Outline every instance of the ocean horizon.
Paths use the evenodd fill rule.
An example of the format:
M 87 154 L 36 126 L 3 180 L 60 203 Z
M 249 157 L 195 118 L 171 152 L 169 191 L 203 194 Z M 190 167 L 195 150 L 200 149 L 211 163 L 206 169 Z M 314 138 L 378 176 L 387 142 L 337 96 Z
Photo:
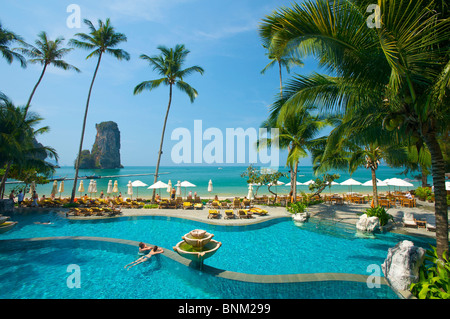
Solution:
M 249 166 L 160 166 L 158 180 L 168 184 L 169 179 L 174 186 L 178 181 L 188 181 L 197 186 L 190 188 L 182 188 L 182 196 L 190 191 L 195 192 L 202 198 L 209 198 L 217 195 L 221 197 L 247 196 L 248 192 L 247 179 L 240 176 Z M 151 198 L 153 190 L 148 188 L 153 182 L 154 178 L 155 166 L 129 166 L 119 169 L 79 169 L 79 177 L 90 176 L 122 176 L 118 177 L 102 178 L 96 179 L 98 192 L 91 196 L 97 198 L 102 190 L 107 195 L 108 180 L 117 181 L 119 190 L 123 197 L 127 197 L 127 185 L 129 181 L 139 180 L 149 186 L 143 187 L 134 187 L 132 197 Z M 56 196 L 67 197 L 71 195 L 75 173 L 75 168 L 68 166 L 57 168 L 53 178 L 69 178 L 64 183 L 64 191 Z M 371 180 L 371 170 L 359 167 L 352 175 L 345 171 L 334 170 L 327 173 L 340 175 L 336 182 L 341 183 L 350 177 L 362 183 Z M 414 179 L 412 174 L 402 175 L 403 168 L 392 168 L 388 166 L 379 166 L 376 172 L 378 179 L 383 180 L 396 177 L 402 179 L 407 178 Z M 322 193 L 345 193 L 349 191 L 364 193 L 372 193 L 372 186 L 350 186 L 334 185 L 330 188 L 325 189 Z M 301 184 L 324 174 L 314 175 L 312 166 L 299 166 L 297 179 Z M 39 196 L 45 195 L 49 197 L 51 193 L 53 182 L 35 187 Z M 290 186 L 280 185 L 270 189 L 280 195 L 287 195 L 290 190 Z M 267 186 L 260 186 L 257 195 L 270 195 Z M 5 197 L 7 197 L 12 189 L 20 184 L 8 183 L 5 190 Z M 308 185 L 298 185 L 296 191 L 310 192 Z M 402 187 L 401 190 L 412 189 L 421 186 L 421 182 L 415 180 L 412 187 Z M 157 190 L 163 198 L 170 196 L 165 189 Z M 87 194 L 89 180 L 83 179 L 85 192 L 80 195 Z M 394 187 L 378 187 L 379 192 L 389 191 Z M 213 185 L 213 191 L 208 193 L 208 185 L 210 179 Z M 289 183 L 289 177 L 283 177 L 279 180 L 284 183 Z M 279 171 L 287 173 L 289 169 L 283 166 Z M 80 183 L 80 178 L 77 183 L 77 190 Z M 429 177 L 429 183 L 433 182 Z M 76 196 L 80 196 L 78 190 Z

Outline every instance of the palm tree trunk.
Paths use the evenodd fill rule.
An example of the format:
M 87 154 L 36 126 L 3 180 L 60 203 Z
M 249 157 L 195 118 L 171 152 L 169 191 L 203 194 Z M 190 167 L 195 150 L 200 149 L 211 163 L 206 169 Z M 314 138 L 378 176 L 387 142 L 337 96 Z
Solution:
M 297 181 L 298 165 L 298 161 L 297 161 L 294 166 L 293 179 L 291 186 L 292 184 L 293 186 L 293 196 L 294 200 L 293 201 L 295 202 L 297 198 L 296 193 L 297 195 L 297 189 L 296 185 Z
M 280 85 L 280 99 L 284 98 L 283 97 L 282 86 L 282 68 L 281 63 L 282 62 L 278 61 L 279 69 Z
M 76 167 L 75 165 L 76 170 L 75 174 L 73 187 L 70 202 L 73 203 L 75 196 L 77 182 L 78 176 L 79 166 L 80 162 L 83 143 L 88 110 L 89 106 L 90 98 L 93 86 L 99 67 L 101 61 L 102 53 L 101 51 L 99 57 L 99 58 L 91 83 L 88 94 L 85 111 L 83 123 L 81 136 L 78 155 L 76 162 Z
M 431 155 L 432 165 L 432 173 L 435 197 L 435 208 L 436 230 L 436 247 L 438 255 L 441 258 L 444 252 L 449 250 L 448 221 L 448 211 L 446 195 L 445 180 L 445 164 L 440 146 L 436 138 L 435 132 L 431 131 L 423 136 Z
M 45 64 L 41 74 L 38 80 L 38 81 L 35 85 L 32 91 L 25 108 L 24 119 L 25 119 L 28 112 L 29 106 L 30 108 L 31 101 L 34 95 L 36 90 L 40 83 L 43 77 L 47 67 L 47 64 Z
M 378 200 L 377 185 L 376 172 L 375 168 L 371 167 L 372 180 L 373 188 L 373 198 L 374 206 L 377 207 L 378 207 Z
M 170 84 L 169 87 L 169 100 L 167 109 L 164 122 L 163 127 L 158 155 L 158 158 L 155 171 L 154 183 L 156 183 L 157 182 L 159 169 L 160 161 L 162 153 L 163 144 L 166 126 L 167 121 L 171 105 L 172 95 L 172 84 Z M 156 201 L 155 200 L 156 189 L 154 189 L 153 192 L 152 198 L 152 202 Z

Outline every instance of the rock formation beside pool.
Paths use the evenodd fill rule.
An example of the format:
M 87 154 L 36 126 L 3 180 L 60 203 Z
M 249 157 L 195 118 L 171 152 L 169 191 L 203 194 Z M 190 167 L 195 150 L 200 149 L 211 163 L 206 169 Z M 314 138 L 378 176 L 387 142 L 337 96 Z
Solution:
M 120 132 L 117 123 L 111 121 L 96 124 L 97 133 L 95 141 L 91 151 L 87 150 L 83 150 L 81 154 L 80 169 L 109 169 L 122 168 L 120 157 Z
M 415 246 L 413 242 L 405 240 L 400 242 L 393 248 L 389 248 L 387 257 L 382 266 L 383 273 L 392 286 L 397 290 L 409 290 L 410 285 L 418 281 L 419 277 L 419 269 L 423 262 L 425 257 L 425 249 Z
M 374 216 L 369 218 L 366 214 L 362 214 L 356 224 L 356 227 L 358 231 L 367 232 L 373 232 L 378 229 L 380 225 L 379 218 Z

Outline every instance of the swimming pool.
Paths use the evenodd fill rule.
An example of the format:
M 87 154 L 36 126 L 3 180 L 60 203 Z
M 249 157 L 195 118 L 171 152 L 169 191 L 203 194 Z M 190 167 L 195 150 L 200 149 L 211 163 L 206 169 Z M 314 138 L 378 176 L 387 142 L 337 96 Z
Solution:
M 179 218 L 150 216 L 146 217 L 123 217 L 107 220 L 75 221 L 67 220 L 55 212 L 51 212 L 12 216 L 19 224 L 10 232 L 0 235 L 0 239 L 8 239 L 65 236 L 91 236 L 115 238 L 145 242 L 158 245 L 170 250 L 189 231 L 196 228 L 204 229 L 215 235 L 214 239 L 223 242 L 222 246 L 213 257 L 205 261 L 205 265 L 240 273 L 263 275 L 275 275 L 321 273 L 343 273 L 369 275 L 367 268 L 371 264 L 380 265 L 386 257 L 388 248 L 393 247 L 400 241 L 411 237 L 391 233 L 385 234 L 377 234 L 376 239 L 359 238 L 355 236 L 354 226 L 335 224 L 313 219 L 299 228 L 289 219 L 278 219 L 247 226 L 229 226 L 211 225 Z M 244 298 L 252 298 L 243 290 L 245 297 L 238 293 L 227 293 L 225 297 L 221 291 L 208 291 L 209 284 L 197 291 L 198 285 L 193 286 L 188 279 L 198 276 L 214 281 L 214 285 L 218 285 L 216 281 L 229 281 L 203 274 L 162 256 L 147 264 L 142 264 L 128 271 L 122 271 L 123 266 L 136 258 L 136 248 L 132 247 L 122 251 L 108 249 L 98 250 L 85 245 L 80 248 L 45 247 L 34 250 L 36 256 L 17 251 L 8 250 L 4 253 L 4 245 L 0 242 L 0 250 L 2 258 L 2 269 L 10 272 L 10 267 L 18 267 L 9 281 L 17 281 L 27 274 L 27 269 L 35 269 L 31 273 L 51 273 L 55 272 L 46 268 L 60 264 L 76 264 L 79 260 L 87 262 L 82 273 L 100 272 L 106 282 L 112 282 L 111 289 L 106 289 L 112 296 L 114 284 L 119 291 L 121 287 L 135 286 L 125 296 L 113 298 L 141 298 L 141 292 L 148 298 L 168 298 L 160 293 L 148 292 L 141 282 L 135 284 L 132 278 L 150 273 L 151 280 L 158 280 L 154 283 L 149 281 L 148 286 L 170 287 L 177 282 L 187 283 L 186 287 L 179 287 L 180 295 L 184 298 L 233 298 L 237 296 Z M 290 283 L 291 287 L 284 292 L 276 294 L 285 298 L 306 298 L 294 293 L 302 285 Z M 413 240 L 416 245 L 427 247 L 431 240 L 415 238 Z M 91 298 L 107 298 L 106 294 L 89 292 Z M 270 289 L 263 296 L 251 294 L 255 299 L 273 295 Z M 58 280 L 63 276 L 69 276 L 65 269 L 59 269 Z M 231 286 L 247 285 L 253 287 L 258 284 L 238 282 Z M 38 288 L 29 288 L 23 295 L 27 298 L 32 298 L 30 291 Z M 53 225 L 38 225 L 33 222 L 51 221 Z M 357 289 L 359 295 L 347 294 L 356 298 L 361 294 L 361 289 Z M 162 277 L 175 282 L 160 282 Z M 170 298 L 178 298 L 177 294 L 169 293 Z M 255 289 L 261 291 L 271 285 L 263 284 L 264 288 Z M 335 286 L 337 282 L 320 284 Z M 349 285 L 355 288 L 359 284 L 353 282 Z M 176 277 L 183 273 L 183 281 Z M 384 299 L 390 293 L 383 292 Z M 318 283 L 308 283 L 308 285 L 318 285 Z M 121 279 L 115 279 L 114 273 Z M 336 298 L 342 297 L 342 291 Z M 130 279 L 129 272 L 134 274 Z M 97 283 L 93 287 L 102 286 Z M 12 260 L 17 262 L 9 265 Z M 289 285 L 283 285 L 283 290 Z

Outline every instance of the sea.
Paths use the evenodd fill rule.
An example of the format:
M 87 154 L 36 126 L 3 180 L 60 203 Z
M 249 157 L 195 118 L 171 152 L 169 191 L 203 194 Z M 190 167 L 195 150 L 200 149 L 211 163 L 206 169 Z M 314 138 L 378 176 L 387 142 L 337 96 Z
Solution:
M 246 178 L 241 176 L 248 166 L 161 166 L 159 170 L 159 180 L 167 184 L 169 180 L 173 186 L 179 181 L 188 181 L 196 187 L 180 188 L 184 197 L 189 191 L 196 192 L 202 199 L 213 198 L 216 194 L 220 197 L 232 197 L 236 196 L 243 197 L 248 195 L 249 189 Z M 82 179 L 85 191 L 83 194 L 76 192 L 76 197 L 86 194 L 93 197 L 99 197 L 101 190 L 107 196 L 108 183 L 117 181 L 119 190 L 123 197 L 140 198 L 148 198 L 152 196 L 153 190 L 148 188 L 154 181 L 155 166 L 131 166 L 118 169 L 79 169 L 79 177 L 92 176 L 92 175 L 102 177 L 95 180 L 97 184 L 97 193 L 87 194 L 90 179 Z M 72 190 L 75 171 L 74 167 L 59 167 L 52 178 L 67 178 L 64 182 L 64 191 L 55 195 L 70 198 Z M 328 171 L 329 174 L 340 174 L 340 178 L 334 181 L 340 183 L 350 178 L 363 183 L 371 180 L 371 171 L 361 167 L 351 175 L 345 171 Z M 381 180 L 389 179 L 394 177 L 403 179 L 407 178 L 414 179 L 413 175 L 401 175 L 403 169 L 380 165 L 376 172 L 377 178 Z M 372 193 L 372 186 L 352 186 L 334 185 L 322 191 L 325 193 L 344 193 L 349 192 Z M 299 166 L 297 181 L 302 183 L 315 179 L 323 175 L 314 175 L 312 166 Z M 404 187 L 382 186 L 378 188 L 379 192 L 414 189 L 422 185 L 420 181 L 414 181 L 412 187 Z M 36 185 L 36 190 L 39 196 L 45 195 L 49 197 L 51 193 L 53 182 L 41 185 Z M 288 185 L 271 186 L 272 191 L 280 195 L 287 195 L 291 189 Z M 149 186 L 133 187 L 133 195 L 127 195 L 128 189 L 127 184 L 137 180 L 143 182 Z M 9 194 L 12 188 L 19 188 L 21 184 L 14 183 L 7 183 L 5 191 L 5 199 Z M 257 195 L 270 195 L 267 186 L 263 185 L 257 191 Z M 302 192 L 309 193 L 309 186 L 300 184 L 297 188 L 298 193 Z M 163 197 L 170 196 L 166 189 L 158 189 L 157 192 Z M 288 183 L 289 177 L 282 177 L 279 182 Z M 208 186 L 210 179 L 212 183 L 212 191 L 208 193 Z M 278 170 L 287 173 L 289 168 L 283 167 Z M 432 184 L 432 179 L 430 175 L 427 182 Z M 57 181 L 58 190 L 61 182 Z M 78 178 L 77 191 L 80 182 Z M 254 193 L 257 187 L 252 187 Z M 8 180 L 8 182 L 14 182 L 14 180 Z M 111 197 L 118 194 L 110 194 Z

